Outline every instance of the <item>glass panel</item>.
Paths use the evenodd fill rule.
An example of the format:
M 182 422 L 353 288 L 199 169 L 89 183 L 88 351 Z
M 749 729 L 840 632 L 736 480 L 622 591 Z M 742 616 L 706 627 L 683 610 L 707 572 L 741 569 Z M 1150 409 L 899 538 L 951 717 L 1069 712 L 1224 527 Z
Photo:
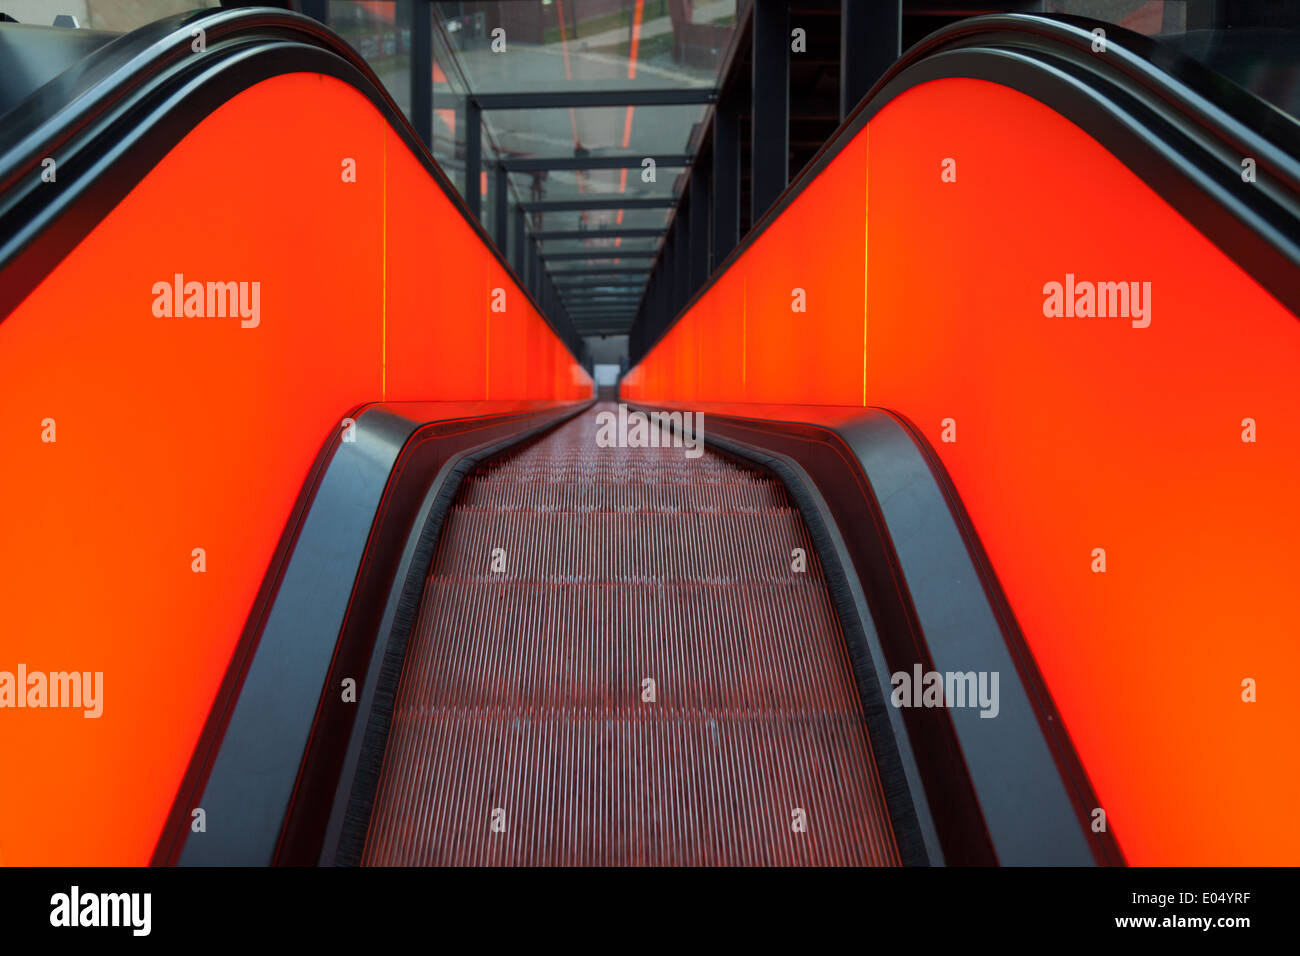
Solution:
M 505 153 L 515 156 L 572 156 L 579 148 L 597 156 L 613 153 L 643 155 L 687 152 L 695 125 L 702 121 L 706 108 L 704 104 L 676 106 L 637 106 L 533 109 L 525 110 L 492 110 L 485 113 L 485 123 L 492 131 L 493 138 Z
M 609 296 L 623 298 L 634 297 L 638 299 L 644 289 L 644 285 L 635 285 L 630 287 L 614 286 L 595 286 L 567 289 L 562 292 L 567 302 L 573 303 L 583 298 L 598 296 Z
M 397 0 L 330 0 L 327 15 L 328 25 L 362 55 L 383 83 L 389 94 L 410 119 L 410 25 L 405 6 L 399 23 Z
M 622 251 L 627 252 L 651 252 L 657 250 L 659 239 L 627 238 L 617 238 L 600 238 L 589 240 L 565 240 L 543 239 L 542 244 L 543 252 L 548 254 L 557 253 L 574 253 L 588 250 L 604 252 Z
M 512 265 L 516 265 L 515 261 L 516 235 L 518 223 L 516 214 L 517 202 L 517 196 L 513 192 L 508 195 L 507 228 L 507 244 L 503 252 Z
M 463 189 L 465 100 L 467 95 L 716 87 L 718 70 L 734 34 L 737 0 L 535 0 L 531 2 L 447 2 L 435 3 L 435 155 L 459 189 Z M 490 228 L 494 226 L 495 180 L 493 165 L 498 157 L 640 156 L 689 153 L 708 106 L 707 105 L 489 110 L 483 113 L 483 162 L 493 186 L 483 197 L 481 219 Z M 652 182 L 644 182 L 639 164 L 624 169 L 515 172 L 508 177 L 511 203 L 621 198 L 672 200 L 679 192 L 683 169 L 659 167 Z M 660 237 L 595 237 L 544 241 L 547 271 L 556 276 L 592 269 L 631 269 L 638 294 L 652 263 Z M 662 231 L 671 218 L 671 207 L 644 209 L 567 210 L 528 214 L 527 233 L 623 228 Z M 617 288 L 630 278 L 616 275 L 607 286 Z M 584 259 L 557 259 L 552 256 L 582 253 Z M 590 258 L 605 253 L 619 258 Z
M 567 274 L 572 274 L 593 268 L 616 269 L 618 274 L 609 276 L 610 281 L 627 282 L 644 281 L 648 276 L 652 260 L 638 260 L 619 266 L 609 262 L 602 262 L 594 267 L 575 262 L 557 263 L 550 273 L 558 281 Z M 584 280 L 598 277 L 589 275 L 563 279 L 564 282 L 572 282 L 579 278 Z
M 625 197 L 634 198 L 672 198 L 676 192 L 674 187 L 682 170 L 657 170 L 655 182 L 643 182 L 641 169 L 622 170 L 549 170 L 533 172 L 511 173 L 511 179 L 516 190 L 533 201 L 550 200 L 570 200 L 596 196 L 603 198 Z
M 527 3 L 471 2 L 444 2 L 437 4 L 449 36 L 453 38 L 475 92 L 550 91 L 569 89 L 612 89 L 713 86 L 734 27 L 736 0 L 684 3 L 677 0 L 559 0 Z
M 549 260 L 556 268 L 552 271 L 557 273 L 564 270 L 623 267 L 632 270 L 648 269 L 650 265 L 654 260 L 648 257 L 619 258 L 615 253 L 593 253 L 594 258 L 590 258 L 566 260 Z
M 635 210 L 599 210 L 561 211 L 531 214 L 530 228 L 534 232 L 608 228 L 663 228 L 667 222 L 672 209 L 657 209 Z
M 56 16 L 65 15 L 72 16 L 80 28 L 117 32 L 128 32 L 159 19 L 190 10 L 220 6 L 219 0 L 64 0 L 58 3 L 47 0 L 5 0 L 0 5 L 0 11 L 10 16 L 19 23 L 42 26 L 53 26 Z
M 434 57 L 433 76 L 433 155 L 458 191 L 464 191 L 465 123 L 467 87 L 442 32 L 435 27 L 433 42 Z
M 544 214 L 532 214 L 532 227 L 538 231 L 546 230 L 551 231 L 610 228 L 650 228 L 663 229 L 667 224 L 672 209 L 593 210 L 548 212 Z
M 1293 3 L 1213 4 L 1200 0 L 1164 0 L 1161 4 L 1136 0 L 1045 0 L 1045 11 L 1079 15 L 1113 23 L 1154 38 L 1196 60 L 1292 116 L 1300 118 L 1300 5 Z
M 1043 8 L 1046 13 L 1062 13 L 1083 16 L 1112 23 L 1130 30 L 1148 35 L 1180 33 L 1186 28 L 1187 0 L 1164 0 L 1160 3 L 1151 3 L 1146 0 L 1045 0 Z

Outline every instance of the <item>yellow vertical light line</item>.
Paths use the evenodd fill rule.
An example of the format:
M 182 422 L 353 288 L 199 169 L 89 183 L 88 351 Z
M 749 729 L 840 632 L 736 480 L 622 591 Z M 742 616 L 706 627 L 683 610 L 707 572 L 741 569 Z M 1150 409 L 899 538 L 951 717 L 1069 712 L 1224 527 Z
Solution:
M 694 338 L 696 351 L 695 360 L 695 392 L 694 399 L 699 401 L 700 395 L 700 388 L 702 377 L 701 367 L 702 349 L 702 341 L 699 327 L 700 321 L 697 319 Z
M 381 188 L 383 193 L 381 203 L 381 400 L 386 400 L 386 302 L 387 280 L 386 272 L 387 260 L 387 223 L 386 219 L 387 203 L 387 144 L 388 132 L 385 128 L 382 133 L 383 155 Z
M 747 386 L 747 278 L 742 273 L 742 347 L 741 351 L 742 357 L 742 400 L 748 399 Z
M 864 185 L 864 212 L 863 227 L 864 249 L 863 272 L 863 333 L 862 356 L 862 406 L 867 406 L 867 379 L 868 307 L 869 293 L 868 289 L 869 245 L 869 131 L 864 130 L 866 159 L 864 163 L 863 179 Z

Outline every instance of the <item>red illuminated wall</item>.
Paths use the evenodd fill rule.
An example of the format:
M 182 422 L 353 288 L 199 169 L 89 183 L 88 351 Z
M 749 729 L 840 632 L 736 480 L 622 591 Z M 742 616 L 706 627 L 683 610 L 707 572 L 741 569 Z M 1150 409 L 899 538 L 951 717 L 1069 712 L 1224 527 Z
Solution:
M 309 467 L 340 420 L 362 402 L 418 400 L 577 399 L 591 395 L 590 380 L 374 106 L 351 86 L 319 75 L 288 75 L 263 82 L 229 101 L 182 140 L 0 326 L 0 498 L 7 507 L 0 529 L 0 671 L 103 671 L 104 716 L 86 720 L 80 710 L 0 709 L 0 864 L 147 863 L 232 651 Z M 258 328 L 241 328 L 238 318 L 155 318 L 151 288 L 179 273 L 198 281 L 260 281 L 261 317 Z M 489 311 L 494 288 L 505 289 L 505 313 Z M 191 571 L 194 548 L 206 549 L 206 573 Z M 356 160 L 357 182 L 343 182 L 343 159 Z M 41 441 L 46 418 L 55 419 L 57 442 Z
M 622 392 L 635 401 L 701 404 L 727 402 L 879 406 L 904 415 L 926 436 L 951 476 L 1040 666 L 1128 860 L 1139 865 L 1300 863 L 1300 831 L 1293 819 L 1300 774 L 1294 755 L 1300 708 L 1293 681 L 1300 668 L 1297 592 L 1300 531 L 1300 322 L 1088 135 L 1042 104 L 1007 88 L 974 79 L 945 79 L 921 85 L 891 101 L 625 379 Z M 1085 280 L 1151 282 L 1151 325 L 1136 329 L 1125 319 L 1044 318 L 1044 285 L 1068 274 Z M 791 313 L 793 288 L 807 291 L 808 313 Z M 941 181 L 941 163 L 956 159 L 957 182 Z M 1256 681 L 1258 702 L 1242 702 L 1243 679 Z M 1106 551 L 1106 573 L 1092 572 L 1094 547 Z M 940 440 L 945 418 L 956 421 L 956 443 Z M 1245 418 L 1257 422 L 1257 442 L 1242 442 Z

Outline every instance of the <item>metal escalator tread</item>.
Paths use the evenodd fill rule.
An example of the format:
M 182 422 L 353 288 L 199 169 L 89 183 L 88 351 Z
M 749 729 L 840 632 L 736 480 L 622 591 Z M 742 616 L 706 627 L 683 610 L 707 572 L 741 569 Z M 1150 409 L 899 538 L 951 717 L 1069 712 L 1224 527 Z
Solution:
M 370 865 L 897 865 L 899 860 L 841 628 L 807 530 L 779 481 L 707 451 L 693 460 L 679 448 L 601 448 L 596 443 L 596 409 L 580 415 L 519 453 L 484 464 L 466 478 L 443 527 L 403 669 L 363 858 Z M 795 547 L 807 555 L 807 572 L 791 571 Z M 495 548 L 504 549 L 505 571 L 491 570 Z M 654 680 L 655 700 L 643 701 L 646 679 Z

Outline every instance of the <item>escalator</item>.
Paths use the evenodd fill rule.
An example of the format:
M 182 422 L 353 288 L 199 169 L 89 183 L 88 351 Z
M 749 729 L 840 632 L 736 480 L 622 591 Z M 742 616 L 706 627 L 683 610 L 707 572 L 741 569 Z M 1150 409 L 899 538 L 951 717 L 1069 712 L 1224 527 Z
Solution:
M 711 452 L 691 460 L 664 435 L 663 448 L 599 448 L 595 414 L 585 413 L 515 454 L 486 463 L 466 478 L 440 538 L 395 700 L 391 732 L 362 859 L 367 865 L 898 865 L 899 853 L 844 638 L 809 534 L 779 481 Z
M 1300 138 L 1291 119 L 1117 29 L 1107 58 L 1093 56 L 1086 24 L 1032 17 L 981 17 L 934 35 L 900 61 L 703 287 L 688 298 L 650 286 L 620 398 L 652 419 L 647 442 L 608 447 L 599 420 L 627 409 L 596 400 L 580 337 L 520 281 L 363 60 L 317 22 L 271 10 L 224 10 L 178 16 L 125 36 L 86 33 L 26 75 L 7 74 L 0 101 L 15 119 L 0 127 L 0 494 L 18 507 L 0 535 L 0 662 L 104 673 L 111 681 L 104 721 L 40 721 L 31 709 L 0 725 L 0 749 L 32 773 L 0 796 L 0 860 L 188 865 L 1083 865 L 1184 861 L 1211 840 L 1216 862 L 1270 853 L 1285 779 L 1265 760 L 1263 799 L 1233 780 L 1196 780 L 1232 809 L 1213 837 L 1193 837 L 1192 753 L 1164 763 L 1168 721 L 1198 719 L 1187 699 L 1210 700 L 1219 756 L 1246 740 L 1257 755 L 1283 745 L 1289 710 L 1227 714 L 1242 675 L 1277 677 L 1295 655 L 1287 641 L 1300 421 L 1292 381 L 1300 291 Z M 1050 316 L 1039 291 L 1081 262 L 1101 281 L 1154 279 L 1160 312 L 1150 327 L 1115 321 L 1090 339 L 1079 316 Z M 1121 225 L 1040 215 L 1033 183 L 1009 184 L 999 171 L 1022 160 L 1029 169 L 1066 169 L 1080 195 L 1122 198 Z M 1107 683 L 1206 658 L 1229 670 L 1124 686 L 1112 697 Z M 212 291 L 256 284 L 263 306 L 251 326 Z M 1250 521 L 1252 548 L 1210 573 L 1201 546 L 1230 550 L 1236 521 Z M 708 445 L 698 457 L 681 447 L 681 413 L 704 412 Z M 1242 461 L 1235 422 L 1259 419 L 1270 442 Z M 56 573 L 73 555 L 95 569 L 74 601 Z M 1201 616 L 1221 629 L 1246 617 L 1232 656 L 1195 627 Z M 66 831 L 88 791 L 99 794 L 89 835 Z M 1237 335 L 1222 333 L 1221 303 L 1247 303 Z M 1152 254 L 1132 276 L 1122 254 L 1140 240 Z M 1096 537 L 1111 551 L 1108 577 L 1094 576 Z M 920 688 L 933 676 L 949 681 L 935 703 Z M 796 286 L 815 310 L 791 321 Z M 208 45 L 191 56 L 191 28 L 202 24 Z M 1149 520 L 1158 543 L 1127 534 Z

